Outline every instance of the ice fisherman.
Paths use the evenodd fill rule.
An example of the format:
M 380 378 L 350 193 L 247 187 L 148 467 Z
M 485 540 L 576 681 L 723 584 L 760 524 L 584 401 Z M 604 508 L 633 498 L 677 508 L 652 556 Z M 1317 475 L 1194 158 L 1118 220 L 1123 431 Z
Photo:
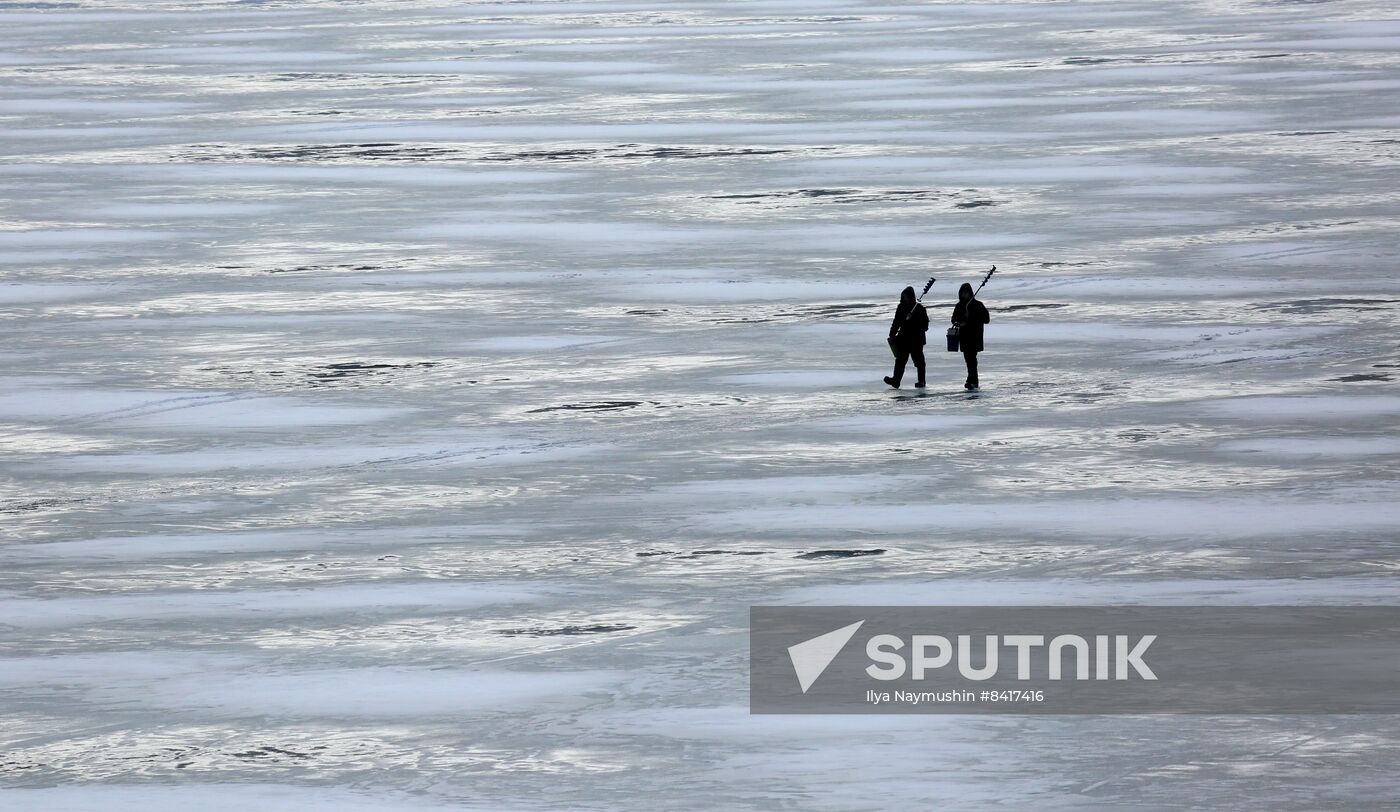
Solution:
M 926 384 L 926 371 L 924 351 L 929 321 L 925 307 L 917 301 L 915 289 L 911 286 L 904 289 L 890 328 L 889 341 L 896 357 L 893 375 L 883 378 L 884 382 L 895 389 L 899 388 L 908 360 L 912 357 L 917 373 L 916 387 L 923 388 Z
M 979 387 L 977 354 L 983 350 L 984 325 L 990 323 L 990 316 L 986 307 L 977 299 L 970 283 L 963 283 L 959 289 L 958 295 L 959 301 L 952 312 L 951 323 L 957 328 L 959 347 L 963 354 L 967 369 L 967 378 L 963 388 L 976 391 Z M 920 377 L 922 382 L 923 375 L 921 366 Z

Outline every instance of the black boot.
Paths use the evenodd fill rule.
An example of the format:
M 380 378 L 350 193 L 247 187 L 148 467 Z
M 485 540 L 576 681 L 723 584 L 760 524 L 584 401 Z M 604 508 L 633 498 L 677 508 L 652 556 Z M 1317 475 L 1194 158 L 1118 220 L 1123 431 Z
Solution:
M 898 389 L 900 385 L 894 378 L 889 376 L 884 376 L 883 380 L 886 384 L 893 388 Z
M 920 389 L 925 388 L 926 384 L 925 375 L 925 370 L 921 368 L 918 371 L 918 378 L 915 384 L 915 387 Z

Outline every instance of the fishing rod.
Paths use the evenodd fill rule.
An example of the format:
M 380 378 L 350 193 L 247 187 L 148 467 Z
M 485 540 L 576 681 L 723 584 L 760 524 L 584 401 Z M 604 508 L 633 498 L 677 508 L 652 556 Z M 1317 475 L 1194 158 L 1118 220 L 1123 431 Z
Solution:
M 916 300 L 916 305 L 920 304 L 922 299 L 928 292 L 934 284 L 937 279 L 934 277 L 930 277 Z M 912 316 L 914 311 L 914 307 L 911 307 L 904 320 L 907 322 Z
M 993 265 L 975 291 L 973 295 L 975 297 L 979 293 L 982 288 L 997 270 L 997 266 Z
M 916 301 L 916 303 L 921 302 L 923 296 L 927 294 L 936 281 L 936 277 L 930 277 Z

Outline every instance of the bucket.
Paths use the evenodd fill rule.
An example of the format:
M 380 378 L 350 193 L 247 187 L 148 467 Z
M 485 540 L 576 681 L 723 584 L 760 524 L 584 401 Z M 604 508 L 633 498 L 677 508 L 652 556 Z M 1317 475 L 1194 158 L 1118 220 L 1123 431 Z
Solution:
M 950 327 L 947 332 L 946 336 L 947 342 L 947 352 L 959 352 L 959 335 L 956 327 Z
M 897 358 L 898 356 L 898 352 L 896 340 L 892 338 L 887 338 L 887 344 L 889 348 L 892 355 Z

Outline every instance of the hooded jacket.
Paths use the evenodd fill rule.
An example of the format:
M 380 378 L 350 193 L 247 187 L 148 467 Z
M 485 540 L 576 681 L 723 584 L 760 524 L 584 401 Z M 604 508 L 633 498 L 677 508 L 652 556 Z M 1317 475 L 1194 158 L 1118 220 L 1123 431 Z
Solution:
M 929 321 L 926 309 L 917 302 L 916 295 L 913 287 L 906 287 L 902 293 L 901 300 L 893 319 L 888 337 L 902 347 L 921 347 L 925 345 Z
M 960 348 L 964 353 L 984 351 L 984 325 L 990 323 L 990 316 L 986 307 L 974 296 L 964 301 L 960 297 L 964 290 L 972 294 L 971 285 L 965 282 L 959 290 L 960 300 L 955 307 L 951 319 L 951 323 L 959 327 L 958 333 Z

